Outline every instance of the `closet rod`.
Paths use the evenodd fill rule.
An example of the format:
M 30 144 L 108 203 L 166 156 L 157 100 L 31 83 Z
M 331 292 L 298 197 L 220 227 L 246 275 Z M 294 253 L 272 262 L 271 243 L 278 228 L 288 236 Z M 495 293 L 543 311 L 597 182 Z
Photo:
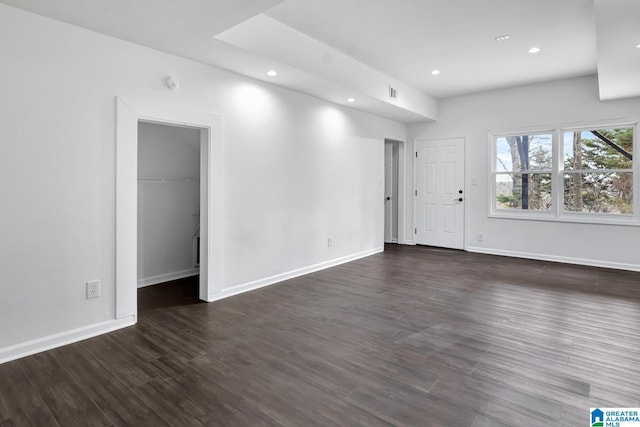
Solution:
M 180 182 L 185 182 L 189 183 L 194 182 L 199 182 L 199 177 L 138 177 L 138 182 L 149 183 L 157 183 Z

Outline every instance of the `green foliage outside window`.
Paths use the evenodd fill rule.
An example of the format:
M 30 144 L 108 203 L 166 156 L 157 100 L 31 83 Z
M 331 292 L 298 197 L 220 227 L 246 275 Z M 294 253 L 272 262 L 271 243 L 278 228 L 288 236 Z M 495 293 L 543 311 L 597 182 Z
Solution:
M 632 170 L 633 128 L 621 128 L 619 129 L 602 129 L 595 131 L 577 131 L 565 133 L 564 184 L 564 207 L 566 211 L 604 213 L 633 214 L 633 175 Z

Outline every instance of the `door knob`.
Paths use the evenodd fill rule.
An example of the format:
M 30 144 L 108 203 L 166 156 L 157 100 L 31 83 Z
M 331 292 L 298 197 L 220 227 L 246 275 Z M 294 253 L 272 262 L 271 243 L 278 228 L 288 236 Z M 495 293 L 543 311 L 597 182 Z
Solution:
M 386 199 L 387 201 L 391 200 L 391 197 L 386 197 Z
M 463 190 L 461 188 L 459 191 L 459 194 L 463 194 Z
M 453 200 L 455 201 L 462 202 L 463 200 L 463 198 L 461 197 Z

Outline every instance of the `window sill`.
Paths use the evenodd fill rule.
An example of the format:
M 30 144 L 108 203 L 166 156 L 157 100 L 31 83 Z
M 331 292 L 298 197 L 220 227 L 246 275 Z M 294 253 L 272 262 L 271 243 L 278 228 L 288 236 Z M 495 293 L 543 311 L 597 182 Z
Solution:
M 556 216 L 552 213 L 542 213 L 536 214 L 528 213 L 518 214 L 511 212 L 493 212 L 488 215 L 489 218 L 535 221 L 570 223 L 605 225 L 628 226 L 640 226 L 640 220 L 632 216 L 626 216 L 618 218 L 612 218 L 608 216 L 593 214 L 564 214 L 562 217 Z

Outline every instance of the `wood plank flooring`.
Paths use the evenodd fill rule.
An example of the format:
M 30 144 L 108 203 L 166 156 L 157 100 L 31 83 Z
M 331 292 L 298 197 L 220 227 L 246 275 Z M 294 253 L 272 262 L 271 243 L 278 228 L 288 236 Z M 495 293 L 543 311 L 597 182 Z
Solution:
M 136 326 L 5 364 L 0 365 L 0 426 L 350 426 L 586 426 L 590 406 L 640 407 L 640 273 L 490 256 L 433 248 L 390 245 L 384 253 L 210 304 L 197 303 L 195 284 L 186 281 L 139 290 L 140 316 Z

